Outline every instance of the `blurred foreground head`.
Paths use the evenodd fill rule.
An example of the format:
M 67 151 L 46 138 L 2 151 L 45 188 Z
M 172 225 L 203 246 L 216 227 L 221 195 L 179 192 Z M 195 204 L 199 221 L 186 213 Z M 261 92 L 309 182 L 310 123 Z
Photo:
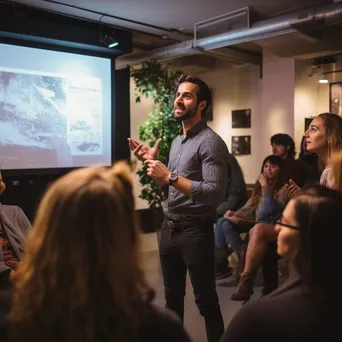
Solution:
M 149 290 L 139 264 L 139 231 L 136 220 L 130 167 L 122 161 L 109 168 L 93 167 L 73 171 L 58 180 L 48 189 L 39 206 L 33 226 L 32 232 L 28 238 L 24 259 L 14 278 L 15 289 L 12 310 L 9 317 L 14 327 L 18 340 L 26 340 L 24 336 L 30 336 L 30 341 L 48 340 L 53 341 L 107 341 L 107 337 L 113 340 L 121 341 L 121 337 L 134 333 L 140 308 L 144 306 L 144 298 Z M 35 328 L 38 320 L 40 328 Z

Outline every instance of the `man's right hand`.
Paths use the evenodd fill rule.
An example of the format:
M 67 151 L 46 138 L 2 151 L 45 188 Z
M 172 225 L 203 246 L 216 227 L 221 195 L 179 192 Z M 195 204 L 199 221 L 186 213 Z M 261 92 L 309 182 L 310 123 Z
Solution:
M 158 155 L 158 149 L 160 144 L 162 140 L 161 138 L 158 139 L 155 144 L 152 148 L 139 142 L 139 141 L 128 138 L 129 144 L 130 149 L 134 152 L 134 154 L 137 158 L 139 160 L 143 162 L 146 160 L 153 160 L 157 159 Z

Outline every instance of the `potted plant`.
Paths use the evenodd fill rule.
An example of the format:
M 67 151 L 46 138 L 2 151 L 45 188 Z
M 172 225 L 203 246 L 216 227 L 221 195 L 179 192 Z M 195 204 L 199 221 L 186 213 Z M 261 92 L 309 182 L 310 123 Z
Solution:
M 152 147 L 158 138 L 163 138 L 159 148 L 159 152 L 158 159 L 167 166 L 170 147 L 173 140 L 177 135 L 181 126 L 174 118 L 173 113 L 173 104 L 177 87 L 177 79 L 182 73 L 178 71 L 173 71 L 156 61 L 143 62 L 140 69 L 132 71 L 132 76 L 135 82 L 135 88 L 138 94 L 136 96 L 136 103 L 140 102 L 141 96 L 150 97 L 153 99 L 153 108 L 149 115 L 149 119 L 139 126 L 139 139 Z M 142 188 L 141 193 L 139 197 L 147 201 L 156 219 L 154 223 L 159 228 L 162 221 L 162 210 L 161 206 L 163 198 L 162 189 L 147 174 L 147 168 L 144 164 L 137 172 Z

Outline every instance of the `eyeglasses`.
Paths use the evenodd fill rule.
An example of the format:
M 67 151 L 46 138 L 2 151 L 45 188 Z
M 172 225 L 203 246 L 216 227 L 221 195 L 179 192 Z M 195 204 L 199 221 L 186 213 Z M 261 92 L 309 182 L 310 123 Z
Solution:
M 281 221 L 277 221 L 274 223 L 285 227 L 286 227 L 297 230 L 300 230 L 299 227 L 283 223 Z
M 277 224 L 285 227 L 297 230 L 301 230 L 300 229 L 299 227 L 281 222 L 282 216 L 282 214 L 280 214 L 275 217 L 274 216 L 273 223 L 273 224 Z

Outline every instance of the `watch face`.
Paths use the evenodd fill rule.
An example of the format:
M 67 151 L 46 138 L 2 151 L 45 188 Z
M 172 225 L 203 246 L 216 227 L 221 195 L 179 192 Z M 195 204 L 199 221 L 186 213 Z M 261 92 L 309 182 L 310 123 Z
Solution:
M 170 176 L 170 180 L 173 181 L 177 180 L 178 176 L 177 174 L 173 173 L 171 173 Z

